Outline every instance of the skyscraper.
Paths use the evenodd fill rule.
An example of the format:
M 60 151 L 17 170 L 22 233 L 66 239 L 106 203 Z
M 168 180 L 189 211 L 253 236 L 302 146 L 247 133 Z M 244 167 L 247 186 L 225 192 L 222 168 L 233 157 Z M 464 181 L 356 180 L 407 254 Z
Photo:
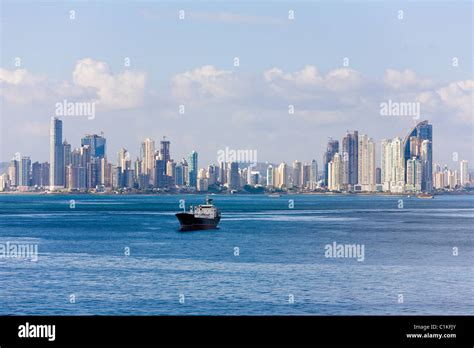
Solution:
M 155 177 L 155 145 L 154 140 L 150 139 L 151 138 L 146 138 L 141 147 L 141 153 L 143 169 L 142 168 L 142 173 L 149 176 L 149 184 L 154 185 Z
M 343 139 L 342 144 L 343 151 L 342 155 L 343 165 L 343 185 L 354 185 L 358 183 L 358 157 L 359 153 L 358 148 L 359 143 L 358 136 L 358 131 L 354 131 L 352 134 L 348 132 Z
M 170 159 L 171 159 L 170 154 L 170 142 L 166 140 L 166 137 L 163 137 L 163 139 L 160 143 L 160 153 L 161 157 L 167 164 Z
M 19 186 L 19 161 L 15 159 L 13 159 L 10 163 L 8 170 L 8 174 L 10 182 L 10 186 L 15 186 L 15 187 Z
M 408 133 L 403 142 L 403 146 L 405 165 L 407 169 L 406 162 L 414 158 L 421 159 L 421 155 L 422 151 L 421 147 L 424 139 L 425 140 L 431 141 L 431 145 L 426 145 L 425 162 L 427 162 L 423 164 L 423 167 L 428 169 L 431 176 L 432 168 L 432 125 L 426 120 L 421 122 L 420 122 Z M 428 176 L 424 176 L 425 182 L 422 181 L 421 187 L 422 185 L 423 190 L 430 191 L 432 186 L 431 182 L 426 182 Z M 407 171 L 405 171 L 405 175 L 404 177 L 406 183 L 407 181 Z
M 270 187 L 274 187 L 274 169 L 272 165 L 270 165 L 267 167 L 266 182 L 266 186 Z
M 196 151 L 192 151 L 190 155 L 189 156 L 189 162 L 188 160 L 189 170 L 188 174 L 189 176 L 189 180 L 188 185 L 191 187 L 196 187 L 197 183 L 198 165 L 198 154 Z
M 415 157 L 406 161 L 407 168 L 406 173 L 407 173 L 406 190 L 418 192 L 421 191 L 423 169 L 421 160 L 420 160 Z
M 318 165 L 316 160 L 314 158 L 311 163 L 311 169 L 310 176 L 311 188 L 314 189 L 318 180 Z
M 358 152 L 358 180 L 362 190 L 365 191 L 375 191 L 376 177 L 375 152 L 375 144 L 373 140 L 366 135 L 362 135 L 359 139 Z
M 300 188 L 302 187 L 302 181 L 301 183 L 302 175 L 302 163 L 296 160 L 293 163 L 293 169 L 292 178 L 293 186 Z
M 60 188 L 64 188 L 64 171 L 65 169 L 64 164 L 64 160 L 62 138 L 62 121 L 57 118 L 51 118 L 50 141 L 50 185 L 51 189 Z
M 31 174 L 31 161 L 30 157 L 22 157 L 20 162 L 19 171 L 19 186 L 23 186 L 26 187 L 30 186 Z
M 460 163 L 460 185 L 463 187 L 468 186 L 470 182 L 469 178 L 469 174 L 468 169 L 469 171 L 468 165 L 468 161 L 466 160 L 462 160 Z
M 236 190 L 240 188 L 240 178 L 238 162 L 232 162 L 228 164 L 228 176 L 227 181 L 229 191 L 230 190 Z
M 330 161 L 332 161 L 333 157 L 335 153 L 339 152 L 339 144 L 338 140 L 329 139 L 327 146 L 327 149 L 323 157 L 324 173 L 324 183 L 326 187 L 328 184 L 328 165 Z
M 337 191 L 342 189 L 343 171 L 343 162 L 342 157 L 339 153 L 335 153 L 332 160 L 328 164 L 328 189 L 332 191 Z
M 288 185 L 287 165 L 285 162 L 281 162 L 276 171 L 275 180 L 275 186 L 278 188 L 286 188 Z
M 421 143 L 420 155 L 420 159 L 422 164 L 422 182 L 421 187 L 422 191 L 431 192 L 433 188 L 432 179 L 432 144 L 430 140 L 423 140 Z
M 106 156 L 106 140 L 102 135 L 92 134 L 86 134 L 81 140 L 81 146 L 88 145 L 90 146 L 91 152 L 91 156 L 93 157 L 97 157 L 102 158 Z
M 393 139 L 383 139 L 381 146 L 381 182 L 384 191 L 400 193 L 404 191 L 405 181 L 404 177 L 405 171 L 401 139 L 397 137 Z
M 310 164 L 306 163 L 302 165 L 301 182 L 303 188 L 310 188 L 311 166 Z

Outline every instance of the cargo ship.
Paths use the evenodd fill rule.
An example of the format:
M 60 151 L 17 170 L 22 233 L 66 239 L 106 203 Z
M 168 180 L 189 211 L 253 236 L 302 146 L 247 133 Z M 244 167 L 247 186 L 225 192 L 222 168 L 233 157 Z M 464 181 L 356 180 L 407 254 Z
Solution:
M 194 206 L 196 207 L 191 206 L 188 212 L 184 211 L 176 214 L 180 224 L 180 231 L 206 230 L 211 229 L 216 229 L 221 217 L 220 210 L 212 204 L 213 200 L 206 197 L 206 203 L 202 205 Z

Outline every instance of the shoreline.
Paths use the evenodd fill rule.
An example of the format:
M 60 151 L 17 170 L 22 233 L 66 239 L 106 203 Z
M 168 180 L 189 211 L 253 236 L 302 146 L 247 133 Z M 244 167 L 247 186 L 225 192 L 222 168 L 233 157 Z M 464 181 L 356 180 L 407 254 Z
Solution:
M 273 193 L 261 193 L 257 194 L 253 193 L 242 192 L 231 194 L 232 193 L 196 192 L 125 192 L 121 193 L 111 192 L 70 192 L 28 191 L 0 191 L 0 195 L 61 195 L 68 196 L 66 195 L 109 196 L 124 196 L 133 195 L 137 196 L 141 195 L 148 196 L 159 196 L 182 195 L 201 195 L 224 196 L 246 195 L 251 196 L 269 196 L 277 198 L 284 196 L 303 195 L 336 196 L 410 196 L 417 197 L 423 193 L 402 193 L 380 192 L 295 192 Z M 432 196 L 453 195 L 459 196 L 466 195 L 474 195 L 474 191 L 454 191 L 452 192 L 436 192 L 431 194 Z

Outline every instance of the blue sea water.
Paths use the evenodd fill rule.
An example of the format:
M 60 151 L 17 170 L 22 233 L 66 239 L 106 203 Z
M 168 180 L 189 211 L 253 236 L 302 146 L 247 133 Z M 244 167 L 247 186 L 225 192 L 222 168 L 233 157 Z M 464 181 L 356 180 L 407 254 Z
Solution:
M 474 314 L 474 196 L 438 196 L 431 200 L 398 196 L 294 195 L 276 198 L 259 195 L 212 196 L 223 215 L 219 230 L 181 233 L 174 213 L 179 211 L 179 199 L 185 199 L 187 205 L 201 203 L 204 195 L 126 195 L 122 196 L 90 195 L 0 195 L 0 243 L 30 243 L 38 245 L 38 261 L 21 258 L 0 258 L 0 315 L 314 315 L 425 314 L 429 315 Z M 334 243 L 364 245 L 364 262 L 351 258 L 325 258 L 325 245 Z M 75 207 L 71 209 L 70 200 L 75 200 Z M 399 199 L 403 199 L 403 208 L 399 208 Z M 453 255 L 453 248 L 457 248 L 458 256 Z M 295 201 L 292 209 L 289 200 Z

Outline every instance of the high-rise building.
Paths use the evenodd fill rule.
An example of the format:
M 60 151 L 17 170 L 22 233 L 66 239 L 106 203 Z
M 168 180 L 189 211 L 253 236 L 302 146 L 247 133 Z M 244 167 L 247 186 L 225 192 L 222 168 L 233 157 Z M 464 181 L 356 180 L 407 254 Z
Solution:
M 65 176 L 64 173 L 65 168 L 64 163 L 63 147 L 62 138 L 62 121 L 57 118 L 51 118 L 50 141 L 50 185 L 52 189 L 59 188 L 63 188 L 65 184 L 64 181 Z
M 227 170 L 227 163 L 225 162 L 220 162 L 219 167 L 219 173 L 218 180 L 221 185 L 223 185 L 227 183 L 227 174 L 226 176 Z
M 208 185 L 210 186 L 215 185 L 218 183 L 219 171 L 219 167 L 215 165 L 209 165 L 207 169 L 207 173 Z
M 328 166 L 329 162 L 333 159 L 334 155 L 339 152 L 339 144 L 338 140 L 329 139 L 327 146 L 327 149 L 323 157 L 324 173 L 324 183 L 326 187 L 328 184 Z
M 421 142 L 420 153 L 420 158 L 422 165 L 422 185 L 421 190 L 427 192 L 431 192 L 433 188 L 432 179 L 432 144 L 430 140 L 424 140 Z
M 32 165 L 32 186 L 42 187 L 46 187 L 49 186 L 49 167 L 50 169 L 49 163 L 45 162 L 44 163 L 34 162 Z
M 414 158 L 419 159 L 423 162 L 423 167 L 428 171 L 428 175 L 423 175 L 421 187 L 425 191 L 430 191 L 432 188 L 431 180 L 432 180 L 432 141 L 433 143 L 432 134 L 432 125 L 426 120 L 421 122 L 420 122 L 408 133 L 403 142 L 403 146 L 405 165 L 407 169 L 406 162 Z M 431 143 L 425 143 L 426 151 L 424 155 L 424 159 L 422 159 L 422 148 L 423 140 L 427 140 Z M 407 183 L 407 171 L 406 169 L 404 178 Z
M 292 182 L 294 187 L 301 188 L 302 186 L 302 181 L 301 183 L 302 175 L 302 163 L 296 160 L 293 163 Z
M 272 165 L 271 164 L 267 167 L 266 180 L 266 186 L 270 187 L 274 187 L 275 186 L 274 179 L 274 169 Z
M 376 177 L 375 152 L 375 142 L 366 135 L 362 135 L 359 139 L 358 152 L 358 177 L 359 183 L 362 191 L 368 191 L 370 192 L 375 191 Z
M 93 157 L 97 157 L 102 158 L 106 156 L 106 140 L 102 135 L 92 134 L 86 134 L 81 140 L 81 146 L 87 145 L 90 147 L 91 151 L 91 156 Z
M 328 164 L 328 190 L 335 191 L 341 190 L 343 186 L 343 161 L 342 157 L 339 153 L 335 153 L 332 160 Z
M 130 169 L 131 165 L 131 162 L 129 152 L 124 148 L 120 148 L 117 155 L 117 166 L 121 168 L 122 172 L 128 169 Z
M 161 158 L 165 161 L 166 164 L 171 159 L 170 154 L 170 141 L 167 141 L 165 136 L 163 139 L 160 143 L 160 154 Z
M 239 167 L 238 162 L 229 162 L 227 168 L 228 168 L 227 175 L 227 186 L 229 190 L 238 190 L 240 187 L 240 180 Z
M 406 172 L 407 174 L 406 190 L 409 191 L 419 192 L 422 188 L 422 180 L 423 166 L 421 160 L 414 157 L 406 162 L 407 168 Z
M 404 189 L 405 183 L 404 174 L 405 176 L 405 162 L 403 157 L 402 144 L 401 139 L 397 137 L 393 139 L 383 139 L 381 146 L 381 182 L 384 191 L 399 193 L 402 193 Z
M 284 161 L 277 167 L 276 171 L 275 180 L 275 187 L 280 188 L 280 189 L 288 187 L 288 170 L 287 165 Z
M 467 160 L 464 160 L 460 161 L 460 184 L 462 187 L 469 186 L 470 182 L 469 175 L 469 169 L 468 162 Z
M 310 188 L 311 166 L 311 164 L 306 163 L 302 165 L 301 183 L 303 188 Z
M 348 132 L 343 139 L 342 144 L 343 176 L 343 185 L 354 185 L 358 183 L 358 157 L 359 153 L 358 148 L 359 143 L 358 136 L 358 131 L 354 131 L 352 134 Z
M 154 186 L 155 178 L 155 141 L 149 138 L 146 138 L 141 147 L 141 155 L 143 168 L 142 169 L 142 173 L 148 175 L 150 180 L 149 184 Z
M 311 182 L 310 187 L 312 189 L 316 188 L 316 185 L 318 181 L 318 165 L 316 160 L 314 158 L 311 163 L 310 182 Z
M 197 183 L 198 165 L 198 154 L 196 151 L 192 151 L 190 155 L 189 156 L 189 178 L 188 185 L 191 187 L 196 187 Z
M 164 160 L 159 156 L 158 157 L 155 161 L 155 179 L 154 186 L 158 188 L 163 188 L 167 187 L 168 183 L 168 180 L 166 172 L 166 164 Z
M 176 180 L 176 185 L 181 186 L 186 186 L 186 178 L 188 174 L 188 167 L 187 163 L 185 159 L 183 159 L 177 164 L 176 169 L 176 177 L 175 182 Z
M 377 185 L 381 184 L 381 169 L 382 168 L 378 167 L 376 169 L 376 183 Z
M 31 158 L 26 156 L 21 158 L 20 162 L 19 173 L 19 186 L 27 187 L 30 186 L 31 174 Z
M 204 192 L 208 190 L 208 182 L 206 170 L 203 168 L 201 168 L 198 172 L 197 179 L 197 183 L 196 187 L 197 191 L 202 192 Z
M 12 160 L 11 161 L 8 169 L 8 173 L 10 184 L 10 186 L 16 187 L 19 186 L 20 181 L 19 180 L 19 168 L 20 164 L 19 163 L 20 161 L 14 159 Z

